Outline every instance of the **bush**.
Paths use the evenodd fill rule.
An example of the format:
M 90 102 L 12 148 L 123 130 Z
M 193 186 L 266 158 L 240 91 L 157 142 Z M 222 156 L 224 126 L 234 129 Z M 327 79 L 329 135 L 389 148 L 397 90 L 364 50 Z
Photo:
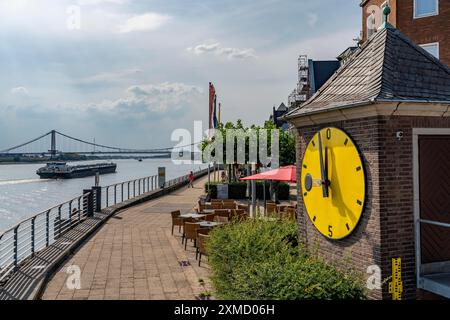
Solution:
M 312 299 L 364 299 L 365 293 L 362 277 L 353 272 L 345 272 L 332 265 L 326 263 L 322 260 L 306 253 L 298 244 L 297 234 L 298 230 L 295 222 L 287 221 L 278 221 L 270 222 L 259 220 L 250 220 L 246 222 L 231 224 L 214 230 L 207 244 L 209 255 L 209 263 L 212 269 L 212 281 L 218 297 L 223 299 L 238 300 L 289 300 Z
M 228 184 L 229 188 L 229 199 L 247 199 L 246 193 L 247 187 L 247 182 L 233 182 L 235 183 Z M 290 192 L 290 186 L 286 183 L 280 183 L 279 185 L 278 192 L 279 200 L 289 200 Z M 264 184 L 261 182 L 256 182 L 256 193 L 257 199 L 262 200 L 264 199 Z M 208 189 L 208 184 L 210 187 L 211 192 L 211 196 L 213 199 L 217 198 L 217 183 L 211 183 L 210 185 L 207 182 L 205 185 L 205 193 Z M 266 184 L 266 199 L 270 199 L 269 185 L 269 181 Z

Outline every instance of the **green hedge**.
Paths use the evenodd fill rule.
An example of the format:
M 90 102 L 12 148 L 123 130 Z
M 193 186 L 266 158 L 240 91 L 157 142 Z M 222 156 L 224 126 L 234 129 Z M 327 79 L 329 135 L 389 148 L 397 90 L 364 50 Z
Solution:
M 228 184 L 229 188 L 229 199 L 243 199 L 247 198 L 246 194 L 247 186 L 247 182 L 233 182 L 235 183 Z M 289 200 L 290 192 L 290 186 L 286 183 L 280 183 L 278 189 L 278 194 L 279 200 Z M 262 200 L 264 199 L 264 184 L 261 182 L 256 182 L 256 193 L 257 199 Z M 211 192 L 211 196 L 213 199 L 217 198 L 217 183 L 210 183 Z M 270 198 L 270 190 L 269 182 L 266 182 L 266 199 Z M 205 192 L 207 192 L 209 184 L 207 182 L 205 185 Z
M 270 222 L 259 220 L 250 220 L 246 222 L 237 223 L 216 229 L 211 233 L 211 237 L 207 244 L 209 255 L 209 263 L 212 269 L 212 281 L 218 298 L 236 300 L 292 300 L 315 299 L 361 299 L 365 297 L 364 283 L 361 276 L 353 272 L 344 272 L 314 256 L 306 254 L 298 245 L 297 233 L 298 229 L 295 222 L 285 221 Z

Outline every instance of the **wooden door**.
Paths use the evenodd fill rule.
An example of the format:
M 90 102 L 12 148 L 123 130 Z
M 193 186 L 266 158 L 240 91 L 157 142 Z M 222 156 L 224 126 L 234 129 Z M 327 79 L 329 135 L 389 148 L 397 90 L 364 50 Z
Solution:
M 419 136 L 419 143 L 420 200 L 420 219 L 425 220 L 450 224 L 450 136 Z M 450 261 L 450 228 L 423 223 L 421 225 L 421 254 L 422 264 L 432 263 L 437 262 Z

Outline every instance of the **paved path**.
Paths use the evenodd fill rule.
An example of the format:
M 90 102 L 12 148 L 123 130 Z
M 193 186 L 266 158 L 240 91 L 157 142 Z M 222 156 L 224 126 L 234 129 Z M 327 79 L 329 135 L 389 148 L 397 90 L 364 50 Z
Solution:
M 171 299 L 193 299 L 206 289 L 199 284 L 199 279 L 205 280 L 208 289 L 210 285 L 208 281 L 209 270 L 207 264 L 202 262 L 202 266 L 198 267 L 195 257 L 195 250 L 189 242 L 187 252 L 181 244 L 181 237 L 176 227 L 174 236 L 171 235 L 171 211 L 179 209 L 183 212 L 192 211 L 199 197 L 203 192 L 203 187 L 207 177 L 196 182 L 196 188 L 192 189 L 183 188 L 171 194 L 121 212 L 113 217 L 68 260 L 66 264 L 60 268 L 50 281 L 45 289 L 42 299 L 54 300 L 83 299 Z M 81 289 L 75 290 L 68 288 L 67 281 L 74 278 L 67 272 L 75 269 L 70 266 L 78 266 L 81 271 Z

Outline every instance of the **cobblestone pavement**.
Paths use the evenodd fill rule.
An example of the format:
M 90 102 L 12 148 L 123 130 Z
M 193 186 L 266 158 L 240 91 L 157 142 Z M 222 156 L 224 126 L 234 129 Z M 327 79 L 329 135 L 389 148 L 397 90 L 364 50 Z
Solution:
M 192 189 L 184 188 L 166 196 L 126 210 L 115 215 L 70 258 L 49 281 L 41 299 L 48 300 L 92 299 L 97 300 L 127 299 L 126 300 L 156 299 L 160 300 L 193 299 L 206 289 L 199 283 L 199 279 L 205 280 L 207 289 L 210 289 L 207 259 L 202 259 L 202 266 L 198 267 L 195 257 L 195 250 L 192 243 L 188 243 L 188 251 L 181 244 L 181 237 L 176 227 L 173 237 L 171 233 L 171 211 L 179 209 L 183 212 L 191 212 L 202 192 L 206 178 L 196 182 L 196 188 Z M 71 289 L 77 285 L 76 279 L 77 270 L 81 270 L 80 289 Z

